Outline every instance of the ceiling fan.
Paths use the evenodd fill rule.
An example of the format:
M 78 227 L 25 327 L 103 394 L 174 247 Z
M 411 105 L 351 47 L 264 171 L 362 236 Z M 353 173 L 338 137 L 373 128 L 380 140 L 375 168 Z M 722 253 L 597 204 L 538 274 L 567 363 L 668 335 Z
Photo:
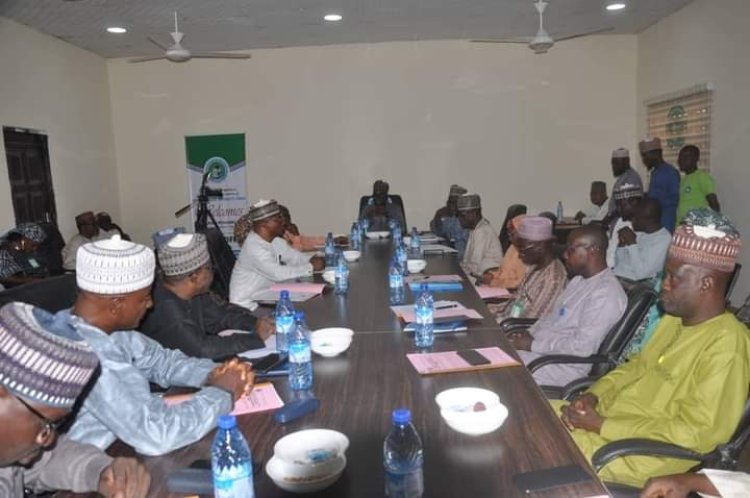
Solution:
M 148 56 L 129 59 L 128 62 L 134 63 L 165 59 L 174 62 L 185 62 L 193 58 L 211 58 L 234 59 L 248 59 L 252 56 L 248 54 L 243 54 L 223 52 L 192 52 L 182 46 L 181 43 L 184 35 L 178 28 L 177 11 L 174 15 L 175 29 L 170 34 L 174 43 L 168 48 L 149 36 L 148 40 L 165 52 L 162 56 Z
M 481 39 L 471 40 L 472 42 L 481 43 L 505 43 L 526 44 L 537 54 L 545 54 L 555 43 L 590 35 L 601 33 L 613 30 L 611 27 L 580 33 L 554 39 L 548 34 L 544 28 L 543 21 L 543 14 L 549 2 L 542 0 L 538 0 L 534 5 L 539 15 L 539 28 L 537 34 L 533 37 L 526 37 L 503 39 Z

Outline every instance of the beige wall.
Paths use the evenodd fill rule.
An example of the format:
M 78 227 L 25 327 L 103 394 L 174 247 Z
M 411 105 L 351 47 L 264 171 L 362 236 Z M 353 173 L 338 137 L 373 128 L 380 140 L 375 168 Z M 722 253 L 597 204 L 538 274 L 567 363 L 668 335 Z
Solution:
M 59 40 L 42 34 L 0 16 L 0 126 L 11 126 L 40 130 L 48 135 L 51 170 L 56 198 L 58 218 L 63 235 L 67 238 L 75 233 L 74 215 L 85 210 L 109 210 L 116 219 L 119 215 L 119 197 L 114 161 L 107 67 L 104 59 Z M 15 222 L 10 196 L 5 151 L 0 138 L 0 231 L 12 227 Z
M 458 182 L 483 195 L 486 215 L 497 227 L 508 204 L 525 200 L 534 210 L 553 209 L 560 198 L 570 213 L 587 203 L 589 181 L 598 178 L 612 182 L 608 156 L 614 147 L 635 145 L 637 36 L 597 36 L 561 44 L 542 57 L 524 47 L 474 44 L 456 41 L 380 44 L 257 50 L 250 61 L 193 61 L 183 64 L 164 62 L 129 64 L 122 60 L 109 60 L 109 78 L 123 223 L 141 240 L 158 228 L 176 223 L 171 213 L 186 202 L 184 135 L 246 132 L 249 197 L 275 197 L 289 206 L 297 224 L 306 232 L 345 231 L 355 216 L 359 196 L 370 191 L 374 178 L 389 179 L 392 192 L 405 196 L 408 222 L 424 228 L 437 207 L 443 203 L 450 183 Z
M 641 104 L 645 99 L 690 87 L 696 84 L 711 82 L 716 87 L 712 123 L 712 169 L 723 211 L 735 222 L 746 241 L 741 260 L 745 269 L 733 296 L 733 301 L 743 300 L 750 290 L 750 214 L 747 208 L 748 187 L 750 183 L 750 168 L 747 157 L 747 140 L 750 135 L 750 99 L 747 94 L 750 87 L 750 61 L 747 50 L 750 45 L 750 32 L 747 28 L 747 22 L 750 17 L 750 3 L 746 0 L 697 0 L 681 10 L 651 27 L 639 36 L 638 69 L 639 135 L 644 134 L 646 126 L 645 107 Z

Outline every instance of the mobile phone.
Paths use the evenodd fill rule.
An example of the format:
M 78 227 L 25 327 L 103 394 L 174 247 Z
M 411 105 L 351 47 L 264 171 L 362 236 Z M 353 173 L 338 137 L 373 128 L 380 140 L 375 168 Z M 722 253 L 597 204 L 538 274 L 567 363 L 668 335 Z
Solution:
M 457 353 L 458 355 L 472 366 L 476 366 L 490 364 L 490 360 L 475 350 L 474 349 L 458 350 Z
M 273 370 L 282 364 L 287 361 L 287 356 L 277 353 L 273 353 L 268 355 L 257 360 L 252 361 L 253 368 L 257 373 L 265 374 L 272 370 Z
M 513 480 L 518 489 L 527 494 L 583 482 L 593 481 L 593 477 L 579 465 L 570 465 L 539 470 L 513 475 Z

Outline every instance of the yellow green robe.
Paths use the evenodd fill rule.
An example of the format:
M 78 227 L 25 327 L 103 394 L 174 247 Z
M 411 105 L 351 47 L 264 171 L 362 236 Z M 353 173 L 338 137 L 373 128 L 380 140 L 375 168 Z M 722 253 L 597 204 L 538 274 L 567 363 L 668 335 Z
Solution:
M 570 434 L 589 461 L 594 452 L 608 442 L 629 438 L 644 438 L 669 442 L 701 452 L 708 452 L 731 437 L 741 416 L 747 399 L 750 382 L 750 341 L 747 328 L 729 312 L 697 325 L 688 327 L 682 325 L 680 318 L 665 315 L 642 352 L 597 381 L 588 391 L 600 398 L 596 410 L 605 419 L 600 434 L 577 429 Z M 636 456 L 616 459 L 600 471 L 600 477 L 606 481 L 642 486 L 649 477 L 684 472 L 694 466 L 695 462 L 673 459 Z M 553 401 L 556 413 L 565 402 Z

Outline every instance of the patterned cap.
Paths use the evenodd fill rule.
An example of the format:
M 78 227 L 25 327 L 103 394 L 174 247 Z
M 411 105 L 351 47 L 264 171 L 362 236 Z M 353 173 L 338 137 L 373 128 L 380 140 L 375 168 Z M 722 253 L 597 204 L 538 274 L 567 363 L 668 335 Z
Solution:
M 12 253 L 9 251 L 4 249 L 0 249 L 0 278 L 7 278 L 12 276 L 23 271 L 23 269 L 16 260 Z
M 16 395 L 47 406 L 66 408 L 72 407 L 98 366 L 97 356 L 72 327 L 65 321 L 43 310 L 24 303 L 12 302 L 0 308 L 0 384 Z
M 545 241 L 554 238 L 553 231 L 553 224 L 551 220 L 545 217 L 539 216 L 523 216 L 518 226 L 517 232 L 517 236 L 522 239 L 534 242 L 535 241 Z
M 618 158 L 629 158 L 629 151 L 627 148 L 622 147 L 615 149 L 612 153 L 612 157 L 613 159 Z
M 249 212 L 250 218 L 252 222 L 260 221 L 276 215 L 280 213 L 279 206 L 276 200 L 260 200 L 252 205 Z
M 46 234 L 39 224 L 35 223 L 21 223 L 10 232 L 15 232 L 20 234 L 33 242 L 38 243 L 42 243 L 46 238 Z
M 175 276 L 186 275 L 193 272 L 206 265 L 210 258 L 205 235 L 198 233 L 193 234 L 187 233 L 175 235 L 168 243 L 163 245 L 157 249 L 159 264 L 166 276 Z
M 639 143 L 639 150 L 644 153 L 653 151 L 658 150 L 662 150 L 661 140 L 657 137 L 652 138 L 647 138 L 640 142 Z
M 458 197 L 457 203 L 457 207 L 458 211 L 467 211 L 476 210 L 481 208 L 481 200 L 479 194 L 464 194 Z
M 622 200 L 631 198 L 642 197 L 643 195 L 643 191 L 642 187 L 636 184 L 626 183 L 619 186 L 614 190 L 613 195 L 614 200 Z
M 148 247 L 128 241 L 121 240 L 119 234 L 112 237 L 85 244 L 78 249 L 76 257 L 76 280 L 79 288 L 96 294 L 115 295 L 131 293 L 148 287 L 153 283 L 155 266 L 155 259 L 153 251 Z
M 450 188 L 449 193 L 449 197 L 457 197 L 467 193 L 468 191 L 467 189 L 459 185 L 455 184 L 453 184 Z
M 245 240 L 252 229 L 252 222 L 250 218 L 250 213 L 248 212 L 236 220 L 234 228 L 234 235 L 235 241 L 238 245 L 242 246 Z
M 707 208 L 701 208 L 689 212 L 686 216 L 683 224 L 676 228 L 669 251 L 669 256 L 684 262 L 698 266 L 728 273 L 733 271 L 736 264 L 741 246 L 740 235 L 731 223 L 726 217 Z

